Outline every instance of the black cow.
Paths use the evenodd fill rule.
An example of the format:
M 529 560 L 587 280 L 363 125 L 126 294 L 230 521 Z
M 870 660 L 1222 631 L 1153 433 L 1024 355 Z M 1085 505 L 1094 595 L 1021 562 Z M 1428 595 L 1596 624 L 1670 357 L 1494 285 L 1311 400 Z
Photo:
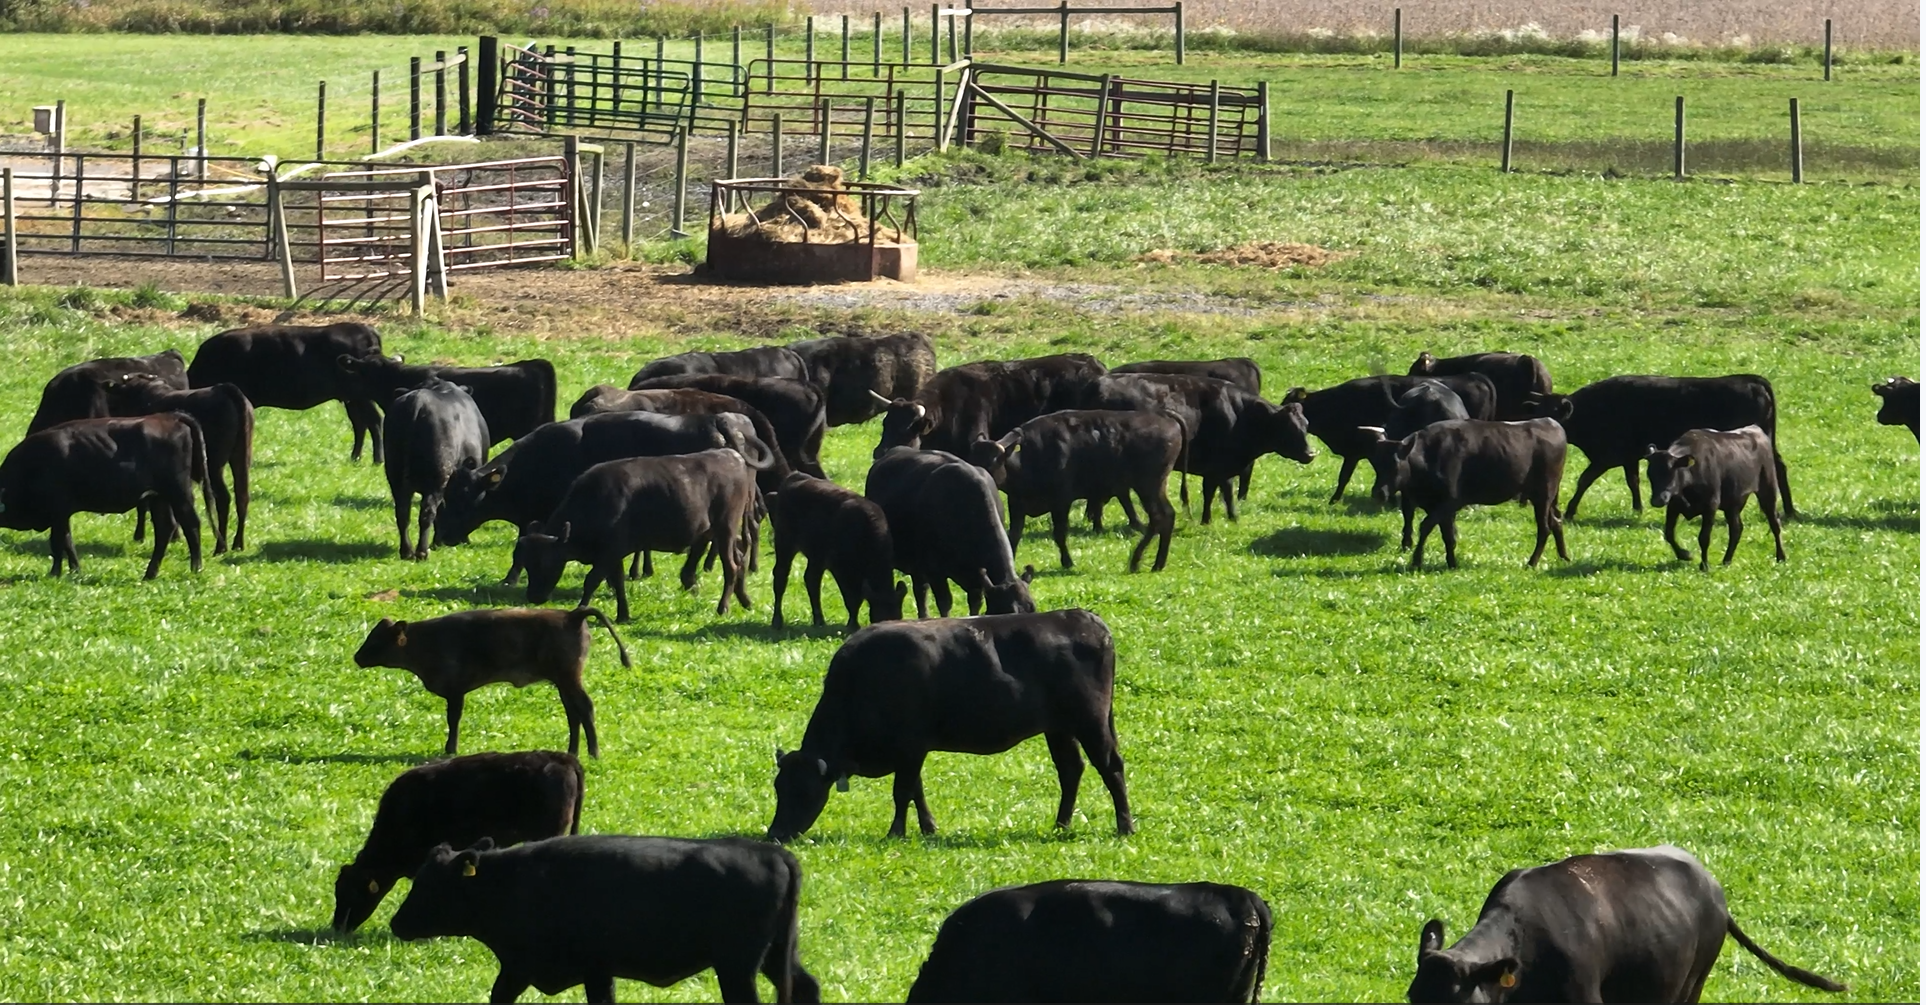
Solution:
M 801 380 L 767 377 L 757 378 L 715 374 L 662 377 L 630 383 L 630 390 L 657 388 L 692 388 L 737 398 L 764 415 L 778 438 L 772 445 L 782 452 L 791 469 L 826 478 L 819 456 L 827 424 L 823 395 L 812 385 Z
M 905 836 L 908 805 L 915 803 L 922 833 L 936 832 L 922 787 L 921 768 L 929 752 L 997 754 L 1041 733 L 1045 737 L 1063 789 L 1055 824 L 1069 827 L 1083 768 L 1076 749 L 1080 745 L 1109 790 L 1121 836 L 1134 832 L 1112 714 L 1115 653 L 1110 632 L 1100 617 L 1084 609 L 875 625 L 854 633 L 833 657 L 799 751 L 777 754 L 777 807 L 768 836 L 785 843 L 808 831 L 825 807 L 832 783 L 846 790 L 848 776 L 877 777 L 894 774 L 895 812 L 889 835 Z
M 1531 396 L 1552 394 L 1552 379 L 1546 366 L 1534 356 L 1505 352 L 1479 353 L 1441 359 L 1423 351 L 1408 370 L 1411 376 L 1449 376 L 1479 373 L 1490 379 L 1496 391 L 1495 413 L 1487 417 L 1505 421 L 1531 418 L 1533 413 L 1530 403 Z
M 585 579 L 581 604 L 586 606 L 604 580 L 617 595 L 618 623 L 630 620 L 622 560 L 637 551 L 689 551 L 680 578 L 685 589 L 694 589 L 699 562 L 711 545 L 722 562 L 725 579 L 716 614 L 726 614 L 732 592 L 744 608 L 751 607 L 744 584 L 745 549 L 741 546 L 757 500 L 753 469 L 736 450 L 723 448 L 661 457 L 638 457 L 596 464 L 575 480 L 546 523 L 532 523 L 515 545 L 514 564 L 528 570 L 528 601 L 543 604 L 551 596 L 569 559 L 590 567 Z
M 947 916 L 906 1000 L 910 1002 L 1257 1002 L 1266 968 L 1272 925 L 1271 909 L 1259 895 L 1242 887 L 1202 882 L 1170 885 L 1098 880 L 1060 880 L 994 890 L 971 900 Z
M 143 373 L 153 374 L 168 387 L 183 390 L 189 387 L 182 354 L 178 350 L 170 349 L 143 357 L 113 357 L 90 360 L 63 369 L 45 384 L 38 408 L 27 429 L 29 436 L 61 422 L 84 418 L 101 418 L 112 414 L 101 393 L 102 385 L 132 374 Z
M 60 576 L 63 560 L 76 573 L 81 567 L 72 537 L 71 518 L 75 512 L 122 513 L 138 508 L 152 515 L 154 523 L 154 547 L 144 578 L 155 578 L 177 525 L 185 534 L 193 572 L 202 569 L 200 521 L 195 509 L 194 486 L 198 481 L 204 505 L 212 512 L 204 436 L 197 421 L 184 413 L 171 412 L 150 417 L 77 419 L 28 436 L 0 461 L 0 527 L 27 531 L 50 530 L 51 575 Z
M 568 611 L 529 609 L 471 610 L 410 623 L 384 618 L 372 629 L 353 658 L 357 666 L 404 668 L 417 676 L 427 691 L 445 699 L 448 731 L 444 754 L 455 755 L 466 693 L 493 683 L 508 683 L 518 688 L 541 680 L 551 681 L 558 690 L 569 725 L 569 754 L 578 750 L 578 731 L 586 733 L 590 756 L 599 756 L 592 703 L 581 681 L 591 641 L 587 620 L 593 616 L 615 641 L 622 666 L 632 665 L 625 647 L 602 612 L 584 605 Z
M 805 381 L 809 379 L 809 371 L 803 360 L 792 348 L 783 346 L 763 346 L 727 352 L 687 352 L 659 358 L 643 365 L 632 379 L 631 388 L 636 387 L 642 382 L 662 377 L 694 375 L 728 375 L 751 378 L 771 377 Z
M 1047 412 L 1077 407 L 1086 382 L 1105 373 L 1104 365 L 1090 355 L 1073 353 L 1012 361 L 982 361 L 948 368 L 937 373 L 916 397 L 893 399 L 886 406 L 881 437 L 875 457 L 895 446 L 917 447 L 965 455 L 977 440 L 999 438 L 1022 423 Z
M 460 852 L 442 844 L 431 853 L 390 925 L 403 941 L 440 936 L 470 936 L 488 947 L 501 964 L 489 1000 L 510 1003 L 531 985 L 548 995 L 582 984 L 589 1002 L 614 1002 L 614 978 L 638 980 L 663 988 L 713 967 L 724 1002 L 757 1002 L 756 972 L 771 980 L 778 1002 L 819 1002 L 819 983 L 799 963 L 797 922 L 801 872 L 793 854 L 760 841 L 596 835 L 558 837 L 497 851 L 487 838 Z
M 1456 515 L 1463 507 L 1521 501 L 1533 507 L 1537 525 L 1537 542 L 1527 564 L 1534 567 L 1542 556 L 1548 536 L 1555 537 L 1559 558 L 1570 561 L 1555 500 L 1562 480 L 1567 445 L 1562 430 L 1550 419 L 1518 421 L 1452 420 L 1434 424 L 1398 442 L 1379 438 L 1374 451 L 1384 456 L 1376 462 L 1392 471 L 1389 490 L 1400 495 L 1403 515 L 1403 547 L 1411 547 L 1411 525 L 1416 508 L 1426 512 L 1411 559 L 1411 568 L 1421 568 L 1425 542 L 1434 527 L 1440 528 L 1449 568 L 1455 569 Z
M 1071 410 L 1051 413 L 1030 420 L 996 441 L 978 441 L 969 460 L 987 471 L 1007 496 L 1011 548 L 1019 546 L 1027 517 L 1048 515 L 1063 568 L 1074 566 L 1067 544 L 1071 507 L 1076 500 L 1101 501 L 1135 492 L 1144 507 L 1147 523 L 1129 561 L 1129 570 L 1135 573 L 1153 537 L 1159 541 L 1153 572 L 1166 567 L 1176 514 L 1167 494 L 1167 479 L 1174 468 L 1181 468 L 1189 438 L 1184 424 L 1174 416 L 1144 412 Z
M 1381 432 L 1386 440 L 1401 440 L 1419 430 L 1437 422 L 1469 418 L 1461 400 L 1451 389 L 1436 381 L 1425 381 L 1411 387 L 1398 396 Z M 1389 504 L 1395 494 L 1390 486 L 1394 476 L 1393 455 L 1385 451 L 1375 451 L 1367 457 L 1373 466 L 1375 479 L 1371 495 L 1382 503 Z
M 1776 506 L 1778 491 L 1771 441 L 1758 426 L 1749 426 L 1729 431 L 1689 430 L 1667 448 L 1650 447 L 1648 455 L 1652 505 L 1666 507 L 1665 539 L 1680 560 L 1689 560 L 1690 553 L 1675 540 L 1676 525 L 1681 517 L 1701 517 L 1699 540 L 1702 571 L 1707 568 L 1713 518 L 1723 510 L 1728 528 L 1728 545 L 1722 564 L 1730 565 L 1742 533 L 1741 515 L 1747 498 L 1755 494 L 1775 539 L 1775 560 L 1785 562 L 1781 520 Z
M 417 872 L 436 845 L 446 843 L 466 847 L 487 836 L 500 846 L 577 833 L 585 790 L 583 767 L 574 756 L 550 750 L 466 755 L 417 766 L 395 778 L 381 796 L 369 834 L 353 861 L 340 867 L 335 884 L 335 907 L 330 927 L 339 932 L 351 932 L 367 920 L 396 882 Z
M 863 493 L 883 510 L 891 532 L 895 566 L 911 575 L 919 617 L 928 617 L 928 594 L 935 596 L 939 616 L 947 617 L 952 605 L 951 580 L 963 585 L 970 613 L 1010 614 L 1036 611 L 1027 585 L 1034 570 L 1016 571 L 994 482 L 988 474 L 951 453 L 894 447 L 871 465 Z
M 1225 381 L 1253 396 L 1261 396 L 1262 372 L 1255 360 L 1244 357 L 1231 357 L 1216 360 L 1192 361 L 1155 360 L 1127 364 L 1113 368 L 1110 372 L 1114 374 L 1168 374 L 1201 377 Z M 1237 500 L 1247 498 L 1252 471 L 1248 468 L 1238 476 Z
M 268 325 L 222 331 L 202 342 L 186 372 L 192 388 L 228 383 L 238 386 L 254 406 L 304 410 L 329 401 L 342 401 L 355 435 L 351 459 L 360 460 L 364 433 L 371 441 L 374 463 L 384 460 L 379 408 L 337 364 L 342 355 L 358 357 L 381 353 L 380 336 L 372 326 L 354 322 L 339 322 L 324 326 Z
M 503 519 L 519 529 L 546 518 L 557 508 L 572 482 L 594 464 L 623 458 L 688 453 L 719 447 L 736 449 L 759 471 L 775 462 L 775 452 L 760 441 L 747 417 L 729 413 L 710 415 L 666 415 L 636 411 L 593 415 L 549 424 L 508 446 L 484 466 L 458 469 L 451 477 L 436 531 L 437 544 L 463 544 L 483 523 Z M 520 566 L 512 566 L 503 583 L 512 584 L 519 576 Z
M 348 380 L 360 388 L 361 396 L 373 400 L 385 410 L 401 394 L 424 385 L 429 378 L 437 377 L 467 388 L 486 423 L 486 432 L 492 437 L 484 446 L 519 438 L 556 419 L 556 379 L 553 365 L 546 359 L 530 359 L 490 367 L 467 367 L 432 365 L 407 365 L 400 353 L 392 358 L 375 353 L 358 356 L 342 355 L 336 362 Z
M 772 628 L 783 628 L 782 602 L 793 561 L 798 551 L 808 560 L 804 580 L 815 626 L 825 624 L 820 598 L 823 573 L 832 573 L 843 598 L 850 630 L 856 630 L 862 604 L 869 603 L 871 624 L 901 619 L 907 584 L 895 583 L 891 534 L 883 511 L 874 502 L 833 482 L 794 472 L 766 499 L 776 551 L 774 571 Z
M 1642 511 L 1637 469 L 1652 444 L 1670 443 L 1690 429 L 1731 429 L 1757 424 L 1774 444 L 1774 465 L 1787 517 L 1796 516 L 1784 462 L 1776 447 L 1776 398 L 1769 380 L 1749 373 L 1717 377 L 1617 376 L 1588 384 L 1567 395 L 1543 395 L 1533 400 L 1538 414 L 1558 419 L 1571 446 L 1583 451 L 1589 460 L 1565 509 L 1565 520 L 1573 519 L 1582 496 L 1597 479 L 1614 467 L 1623 467 L 1635 514 Z
M 195 417 L 203 434 L 209 474 L 207 484 L 214 502 L 209 515 L 215 526 L 215 555 L 227 551 L 230 502 L 234 517 L 232 548 L 238 551 L 244 548 L 246 520 L 250 503 L 250 480 L 255 420 L 253 407 L 239 388 L 228 383 L 190 390 L 181 389 L 160 374 L 136 373 L 109 380 L 101 386 L 111 416 L 131 417 L 177 411 Z M 221 474 L 224 467 L 232 478 L 232 492 Z M 142 534 L 137 525 L 136 542 Z
M 1883 400 L 1875 420 L 1881 425 L 1905 425 L 1918 440 L 1921 413 L 1918 382 L 1902 376 L 1893 376 L 1883 383 L 1872 385 L 1872 392 Z
M 1574 856 L 1552 864 L 1508 872 L 1487 896 L 1476 925 L 1448 949 L 1444 948 L 1444 923 L 1433 918 L 1421 930 L 1416 974 L 1406 994 L 1411 1002 L 1698 1002 L 1727 935 L 1785 978 L 1826 992 L 1843 992 L 1846 986 L 1781 961 L 1750 941 L 1731 916 L 1720 884 L 1696 858 L 1671 844 L 1650 848 Z
M 693 388 L 664 388 L 644 390 L 625 390 L 609 385 L 598 385 L 583 393 L 570 409 L 570 418 L 615 412 L 647 412 L 672 415 L 691 415 L 739 413 L 748 417 L 754 425 L 756 435 L 766 445 L 775 448 L 770 466 L 758 473 L 759 485 L 766 491 L 775 491 L 792 470 L 786 456 L 780 450 L 781 440 L 768 420 L 759 410 L 735 397 Z
M 914 399 L 937 371 L 933 344 L 927 336 L 913 333 L 874 337 L 834 336 L 790 343 L 789 348 L 803 360 L 809 379 L 824 395 L 827 425 L 834 426 L 861 423 L 881 413 L 890 399 Z
M 1460 399 L 1470 419 L 1490 420 L 1495 414 L 1496 392 L 1489 379 L 1479 373 L 1434 378 L 1386 375 L 1359 378 L 1310 393 L 1300 387 L 1287 391 L 1284 402 L 1301 404 L 1309 432 L 1324 442 L 1342 461 L 1336 488 L 1329 501 L 1337 503 L 1360 462 L 1368 459 L 1379 439 L 1373 428 L 1383 428 L 1393 415 L 1398 397 L 1420 382 L 1435 380 L 1450 388 Z
M 451 477 L 456 470 L 478 468 L 485 460 L 491 438 L 487 422 L 466 387 L 430 375 L 422 386 L 386 403 L 384 430 L 387 446 L 385 471 L 393 502 L 401 559 L 425 560 L 429 554 L 429 536 Z M 410 512 L 415 494 L 421 495 L 417 541 L 411 552 L 407 534 Z

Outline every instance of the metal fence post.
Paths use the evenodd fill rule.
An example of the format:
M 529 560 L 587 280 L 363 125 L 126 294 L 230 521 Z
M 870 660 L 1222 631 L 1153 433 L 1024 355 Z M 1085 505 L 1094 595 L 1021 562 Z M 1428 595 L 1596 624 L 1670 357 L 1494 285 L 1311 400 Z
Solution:
M 805 18 L 805 81 L 813 80 L 815 76 L 815 44 L 814 15 Z
M 1208 143 L 1207 163 L 1216 163 L 1218 156 L 1218 145 L 1220 102 L 1220 82 L 1214 78 L 1209 84 L 1208 105 L 1208 125 L 1207 129 Z
M 833 108 L 829 100 L 826 98 L 821 101 L 820 110 L 819 157 L 816 163 L 826 165 L 830 163 L 830 154 L 832 130 L 831 118 L 833 114 Z
M 872 13 L 872 76 L 878 76 L 881 71 L 882 33 L 881 24 L 881 14 L 879 10 Z
M 733 179 L 738 175 L 740 132 L 738 122 L 730 120 L 727 127 L 725 177 Z
M 907 66 L 911 61 L 911 37 L 913 33 L 911 13 L 909 6 L 902 6 L 901 58 L 901 64 Z
M 1620 15 L 1614 14 L 1612 18 L 1611 43 L 1611 76 L 1615 77 L 1619 75 L 1620 63 Z
M 684 238 L 688 236 L 684 230 L 687 196 L 688 149 L 688 130 L 679 128 L 676 138 L 676 158 L 675 187 L 671 236 L 678 238 Z
M 859 180 L 867 180 L 869 176 L 875 105 L 874 96 L 865 98 L 862 138 L 859 159 Z
M 477 55 L 479 63 L 476 81 L 476 114 L 474 131 L 476 135 L 492 135 L 497 103 L 497 83 L 500 70 L 499 43 L 497 36 L 487 35 L 480 37 Z
M 934 2 L 931 7 L 930 63 L 937 64 L 942 63 L 940 51 L 940 23 L 939 12 L 941 5 Z
M 196 125 L 197 160 L 197 179 L 204 183 L 206 179 L 207 158 L 206 113 L 207 98 L 199 98 L 197 102 Z
M 1185 33 L 1184 10 L 1183 0 L 1175 0 L 1174 7 L 1175 39 L 1175 59 L 1178 66 L 1185 63 L 1186 48 Z
M 633 141 L 624 143 L 625 151 L 624 178 L 622 204 L 621 237 L 625 251 L 632 246 L 634 235 L 634 218 L 637 174 L 636 145 Z
M 1070 10 L 1068 0 L 1061 0 L 1059 7 L 1059 65 L 1066 64 L 1069 44 L 1069 18 Z
M 381 150 L 380 137 L 380 69 L 372 71 L 371 90 L 371 116 L 370 123 L 371 153 L 377 153 Z
M 0 283 L 9 286 L 17 286 L 19 282 L 18 274 L 17 237 L 16 233 L 13 168 L 0 169 L 0 239 L 4 239 L 4 248 L 0 248 Z
M 1501 154 L 1501 173 L 1509 173 L 1511 168 L 1513 144 L 1514 108 L 1514 91 L 1508 88 L 1506 96 Z
M 1402 8 L 1394 8 L 1393 40 L 1394 44 L 1394 69 L 1401 68 L 1402 62 L 1403 39 L 1402 24 Z
M 771 115 L 772 167 L 772 176 L 783 177 L 783 142 L 782 115 L 778 112 Z
M 962 53 L 964 57 L 971 57 L 973 53 L 974 0 L 964 0 L 963 7 L 966 13 L 964 14 L 963 43 Z
M 850 52 L 850 38 L 849 15 L 846 13 L 841 15 L 841 71 L 840 75 L 842 79 L 848 79 Z
M 413 141 L 421 138 L 421 58 L 413 55 L 410 59 L 410 74 L 409 97 L 410 101 L 409 122 L 409 139 Z
M 907 124 L 905 115 L 906 109 L 906 95 L 904 90 L 898 89 L 894 95 L 894 125 L 895 129 L 894 146 L 894 165 L 899 168 L 905 163 Z
M 435 135 L 440 136 L 447 135 L 447 55 L 445 50 L 438 50 L 435 54 L 436 67 L 434 76 L 435 98 Z
M 1793 183 L 1798 184 L 1803 183 L 1803 164 L 1801 122 L 1798 97 L 1789 98 L 1791 174 Z
M 1833 35 L 1831 18 L 1826 18 L 1824 22 L 1823 61 L 1823 80 L 1830 81 L 1832 77 L 1832 53 L 1833 47 L 1832 43 Z
M 327 88 L 325 79 L 318 83 L 317 96 L 317 114 L 315 144 L 315 160 L 319 161 L 325 159 L 325 143 Z
M 1257 124 L 1258 134 L 1257 156 L 1260 162 L 1268 162 L 1272 155 L 1270 127 L 1270 107 L 1268 85 L 1268 81 L 1259 81 L 1257 85 L 1258 95 L 1258 115 Z
M 130 198 L 136 202 L 139 198 L 139 187 L 142 174 L 142 124 L 140 115 L 134 115 L 132 121 L 132 158 L 130 176 Z
M 468 46 L 459 46 L 457 50 L 458 66 L 457 80 L 458 102 L 458 123 L 457 130 L 460 135 L 473 135 L 470 96 L 470 78 L 471 72 Z
M 1673 157 L 1673 169 L 1675 180 L 1683 180 L 1685 176 L 1684 143 L 1685 115 L 1685 96 L 1677 96 L 1675 100 L 1675 131 Z
M 580 257 L 583 242 L 581 213 L 582 203 L 580 171 L 580 139 L 572 134 L 563 135 L 563 151 L 564 167 L 568 175 L 565 198 L 568 208 L 567 214 L 573 222 L 570 228 L 569 257 L 573 259 Z

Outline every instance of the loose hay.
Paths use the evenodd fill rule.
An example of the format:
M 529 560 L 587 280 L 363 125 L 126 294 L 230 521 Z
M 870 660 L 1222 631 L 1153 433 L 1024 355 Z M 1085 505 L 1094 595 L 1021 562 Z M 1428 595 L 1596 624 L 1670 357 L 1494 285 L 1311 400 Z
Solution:
M 1137 256 L 1133 261 L 1152 264 L 1173 264 L 1180 261 L 1191 261 L 1207 264 L 1259 267 L 1269 269 L 1278 269 L 1301 266 L 1312 267 L 1322 266 L 1351 256 L 1354 252 L 1329 250 L 1315 245 L 1282 242 L 1260 241 L 1204 252 L 1187 252 L 1170 249 L 1156 249 Z
M 846 194 L 841 168 L 830 165 L 815 165 L 786 181 L 798 191 L 786 191 L 752 213 L 724 214 L 721 229 L 731 237 L 760 240 L 769 243 L 849 243 L 869 239 L 872 225 L 862 214 L 857 203 Z M 903 235 L 895 228 L 876 224 L 874 238 L 879 243 L 900 243 Z

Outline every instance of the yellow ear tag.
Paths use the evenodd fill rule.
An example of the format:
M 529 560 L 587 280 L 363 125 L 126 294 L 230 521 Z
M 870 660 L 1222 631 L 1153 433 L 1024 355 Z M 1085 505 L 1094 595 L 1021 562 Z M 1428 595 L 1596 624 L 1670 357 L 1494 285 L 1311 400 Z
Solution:
M 1500 987 L 1508 989 L 1516 986 L 1518 982 L 1516 976 L 1513 972 L 1507 971 L 1500 976 L 1498 983 Z
M 370 894 L 375 894 L 379 893 L 379 883 L 375 880 L 370 880 L 367 887 Z
M 462 873 L 463 877 L 471 877 L 475 876 L 477 871 L 475 864 L 471 862 L 468 862 L 463 864 Z
M 1695 457 L 1687 456 L 1681 466 L 1689 468 L 1694 466 L 1696 462 Z
M 407 636 L 405 632 L 398 633 L 395 643 L 398 647 L 405 647 L 407 644 Z

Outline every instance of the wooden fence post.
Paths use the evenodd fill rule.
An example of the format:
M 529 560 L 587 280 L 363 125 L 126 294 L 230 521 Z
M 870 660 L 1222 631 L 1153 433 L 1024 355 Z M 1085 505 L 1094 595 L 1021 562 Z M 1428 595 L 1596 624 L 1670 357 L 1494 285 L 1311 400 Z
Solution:
M 1828 81 L 1832 80 L 1832 43 L 1833 35 L 1831 18 L 1826 18 L 1824 22 L 1823 65 L 1824 80 Z
M 736 122 L 731 120 L 728 125 L 726 152 L 725 177 L 732 179 L 737 177 L 739 168 L 739 151 L 740 131 Z
M 875 100 L 872 96 L 864 99 L 864 113 L 862 137 L 859 158 L 859 180 L 868 180 L 871 156 L 871 148 L 874 122 Z
M 1403 39 L 1402 22 L 1402 8 L 1394 8 L 1393 40 L 1394 44 L 1394 69 L 1401 68 L 1402 62 Z
M 907 66 L 911 61 L 911 47 L 912 25 L 911 12 L 909 6 L 902 6 L 901 60 L 901 64 Z
M 805 18 L 805 81 L 813 80 L 815 76 L 815 44 L 814 15 Z
M 1069 15 L 1070 11 L 1068 0 L 1060 0 L 1059 11 L 1059 65 L 1066 64 L 1069 45 Z
M 1789 98 L 1791 174 L 1793 183 L 1798 184 L 1803 182 L 1802 136 L 1799 103 L 1799 98 Z
M 492 135 L 497 104 L 497 82 L 500 69 L 499 42 L 495 35 L 480 36 L 478 51 L 478 71 L 476 79 L 476 104 L 475 135 Z
M 471 60 L 468 46 L 459 46 L 457 50 L 458 66 L 457 80 L 458 102 L 458 123 L 457 130 L 460 135 L 473 135 L 473 126 L 471 114 L 470 91 Z
M 1614 14 L 1612 18 L 1611 41 L 1611 76 L 1615 77 L 1619 76 L 1620 62 L 1620 15 Z
M 625 153 L 624 178 L 620 232 L 625 251 L 633 258 L 631 249 L 634 238 L 634 217 L 637 174 L 636 147 L 634 141 L 624 143 Z
M 445 50 L 438 50 L 435 54 L 436 67 L 434 76 L 435 96 L 435 136 L 447 136 L 447 54 Z
M 4 247 L 0 249 L 0 283 L 9 286 L 15 286 L 19 284 L 13 168 L 0 169 L 0 240 L 4 240 Z
M 848 79 L 848 75 L 850 55 L 850 40 L 849 15 L 845 12 L 841 17 L 841 71 L 840 75 L 842 79 Z
M 1184 5 L 1182 0 L 1175 0 L 1174 5 L 1175 43 L 1175 58 L 1177 65 L 1184 65 L 1186 52 L 1185 39 Z
M 197 156 L 197 179 L 203 184 L 206 180 L 207 159 L 206 112 L 207 98 L 197 99 L 196 128 Z
M 680 128 L 676 135 L 676 163 L 671 236 L 677 238 L 685 238 L 689 235 L 684 230 L 687 196 L 688 156 L 688 129 Z
M 772 156 L 772 176 L 783 177 L 783 142 L 782 115 L 778 112 L 772 114 L 771 121 Z
M 966 58 L 972 57 L 973 53 L 974 0 L 963 0 L 963 9 L 967 12 L 964 16 L 963 40 L 962 55 Z
M 881 74 L 882 33 L 880 10 L 872 12 L 872 78 Z
M 568 174 L 565 200 L 569 208 L 568 215 L 573 221 L 570 231 L 569 255 L 571 259 L 580 257 L 583 244 L 581 210 L 582 204 L 580 170 L 580 139 L 573 134 L 563 135 L 563 148 L 564 168 Z
M 422 114 L 421 105 L 421 59 L 417 56 L 410 56 L 410 74 L 409 97 L 410 102 L 409 121 L 409 137 L 411 141 L 420 139 Z
M 1103 136 L 1110 102 L 1109 98 L 1112 87 L 1113 75 L 1103 74 L 1097 97 L 1097 105 L 1090 157 L 1094 159 L 1101 155 L 1103 144 Z
M 833 108 L 828 98 L 821 100 L 820 111 L 819 156 L 816 163 L 826 165 L 830 163 L 830 158 Z
M 423 187 L 432 187 L 432 174 L 424 171 L 417 174 L 417 188 L 410 193 L 410 264 L 411 268 L 410 301 L 412 312 L 418 317 L 425 310 L 428 246 L 425 213 L 426 202 L 422 194 Z M 419 57 L 413 57 L 415 63 L 419 62 Z
M 948 62 L 953 63 L 957 61 L 959 51 L 958 46 L 956 16 L 950 14 L 947 18 L 947 40 Z
M 298 295 L 294 271 L 292 248 L 286 221 L 284 198 L 278 176 L 278 165 L 270 164 L 268 171 L 266 199 L 268 206 L 271 251 L 278 254 L 284 296 L 291 301 L 297 299 Z
M 315 160 L 319 161 L 325 158 L 325 143 L 327 88 L 325 79 L 318 83 L 317 94 L 317 113 L 315 143 Z
M 1257 157 L 1260 162 L 1267 162 L 1271 160 L 1272 152 L 1270 129 L 1270 109 L 1268 81 L 1259 81 L 1257 85 L 1258 92 L 1257 149 Z
M 930 63 L 937 64 L 942 63 L 940 49 L 940 20 L 939 16 L 940 4 L 934 2 L 931 7 Z
M 1208 103 L 1208 144 L 1207 163 L 1215 164 L 1218 157 L 1219 117 L 1220 107 L 1220 84 L 1217 79 L 1210 80 Z
M 894 123 L 895 131 L 894 154 L 894 165 L 900 168 L 905 162 L 907 128 L 906 115 L 906 95 L 904 90 L 898 89 L 894 96 Z
M 380 135 L 380 69 L 372 71 L 371 90 L 371 118 L 370 123 L 371 153 L 379 153 L 381 148 Z
M 1501 155 L 1501 173 L 1510 173 L 1511 169 L 1513 143 L 1514 109 L 1514 91 L 1507 88 L 1506 97 Z
M 774 44 L 775 27 L 772 23 L 765 26 L 765 90 L 773 93 L 774 61 L 775 57 Z
M 1675 100 L 1675 130 L 1673 156 L 1673 170 L 1675 180 L 1683 180 L 1685 176 L 1684 141 L 1685 129 L 1685 97 L 1677 96 Z
M 134 115 L 132 121 L 132 158 L 130 176 L 130 199 L 138 202 L 140 181 L 142 176 L 142 124 L 140 115 Z

